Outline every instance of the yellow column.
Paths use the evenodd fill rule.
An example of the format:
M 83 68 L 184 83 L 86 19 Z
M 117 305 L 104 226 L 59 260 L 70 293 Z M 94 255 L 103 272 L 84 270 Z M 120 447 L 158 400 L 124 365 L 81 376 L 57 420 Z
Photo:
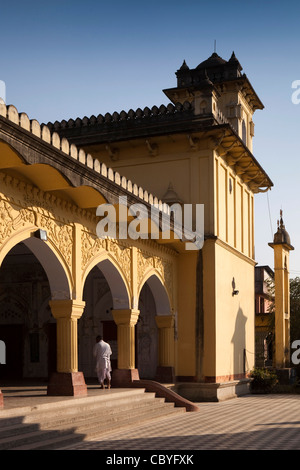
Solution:
M 159 331 L 159 366 L 164 367 L 174 367 L 174 316 L 170 315 L 162 315 L 160 316 L 156 316 L 155 318 Z
M 77 322 L 83 312 L 85 306 L 85 302 L 76 300 L 54 300 L 50 302 L 51 311 L 54 317 L 57 321 L 57 372 L 69 373 L 69 372 L 78 372 L 78 351 Z
M 294 249 L 290 241 L 290 237 L 285 228 L 282 217 L 282 211 L 280 211 L 280 222 L 278 219 L 278 226 L 276 234 L 275 232 L 273 243 L 268 243 L 274 250 L 275 291 L 275 366 L 278 370 L 280 369 L 289 368 L 290 340 L 290 307 L 289 270 L 289 252 Z
M 117 325 L 118 349 L 118 369 L 135 369 L 135 326 L 137 322 L 139 314 L 139 310 L 127 309 L 123 310 L 112 310 L 112 314 L 115 322 Z
M 283 245 L 277 244 L 279 245 L 274 245 L 275 262 L 274 272 L 275 270 L 275 344 L 275 362 L 276 368 L 281 368 L 288 367 L 289 363 L 289 291 L 288 268 L 287 261 L 288 263 L 288 252 Z
M 276 344 L 275 351 L 275 362 L 276 368 L 280 368 L 285 367 L 285 363 L 284 346 L 285 342 L 284 325 L 284 302 L 283 279 L 284 275 L 281 256 L 282 249 L 281 245 L 274 246 L 275 258 L 275 265 L 274 269 L 275 273 L 275 340 Z

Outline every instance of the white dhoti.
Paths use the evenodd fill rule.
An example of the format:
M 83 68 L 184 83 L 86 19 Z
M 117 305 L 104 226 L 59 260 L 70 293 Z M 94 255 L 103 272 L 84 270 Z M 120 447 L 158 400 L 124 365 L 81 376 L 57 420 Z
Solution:
M 96 371 L 99 382 L 101 384 L 103 383 L 105 379 L 109 380 L 110 382 L 111 378 L 111 363 L 109 358 L 105 357 L 98 359 L 96 366 Z
M 96 371 L 99 382 L 102 386 L 105 379 L 110 382 L 111 378 L 111 370 L 112 372 L 110 357 L 112 353 L 111 349 L 109 344 L 104 342 L 105 341 L 101 340 L 94 346 L 94 355 L 96 359 Z

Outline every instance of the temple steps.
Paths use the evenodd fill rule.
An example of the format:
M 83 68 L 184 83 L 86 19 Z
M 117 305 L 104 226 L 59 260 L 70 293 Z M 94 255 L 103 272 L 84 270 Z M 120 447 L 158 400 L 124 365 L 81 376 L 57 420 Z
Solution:
M 0 450 L 34 450 L 61 449 L 82 441 L 92 438 L 104 436 L 113 431 L 120 430 L 146 422 L 152 421 L 178 413 L 185 413 L 185 407 L 175 407 L 174 403 L 166 402 L 164 398 L 156 398 L 155 393 L 147 392 L 143 388 L 115 391 L 111 393 L 107 390 L 101 391 L 98 396 L 74 398 L 66 400 L 62 399 L 56 402 L 4 410 L 0 410 Z

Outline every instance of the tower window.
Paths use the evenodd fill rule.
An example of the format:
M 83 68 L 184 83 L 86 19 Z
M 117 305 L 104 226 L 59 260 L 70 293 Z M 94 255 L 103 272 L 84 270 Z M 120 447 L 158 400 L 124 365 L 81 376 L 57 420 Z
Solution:
M 245 145 L 246 143 L 247 145 L 247 138 L 246 125 L 244 119 L 242 122 L 242 139 Z

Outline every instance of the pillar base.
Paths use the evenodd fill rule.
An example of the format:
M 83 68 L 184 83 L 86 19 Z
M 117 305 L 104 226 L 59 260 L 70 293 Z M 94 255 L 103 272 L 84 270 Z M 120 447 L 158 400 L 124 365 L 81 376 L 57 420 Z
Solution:
M 113 371 L 112 376 L 112 381 L 111 383 L 113 387 L 122 388 L 127 387 L 131 387 L 134 380 L 139 380 L 139 374 L 138 369 L 117 369 Z
M 162 383 L 175 383 L 175 375 L 174 368 L 170 366 L 158 366 L 156 370 L 155 382 L 156 381 Z
M 87 396 L 87 388 L 84 377 L 82 372 L 71 372 L 69 373 L 53 373 L 48 384 L 47 393 L 48 396 Z
M 3 394 L 1 390 L 0 391 L 0 409 L 4 408 L 4 403 Z

